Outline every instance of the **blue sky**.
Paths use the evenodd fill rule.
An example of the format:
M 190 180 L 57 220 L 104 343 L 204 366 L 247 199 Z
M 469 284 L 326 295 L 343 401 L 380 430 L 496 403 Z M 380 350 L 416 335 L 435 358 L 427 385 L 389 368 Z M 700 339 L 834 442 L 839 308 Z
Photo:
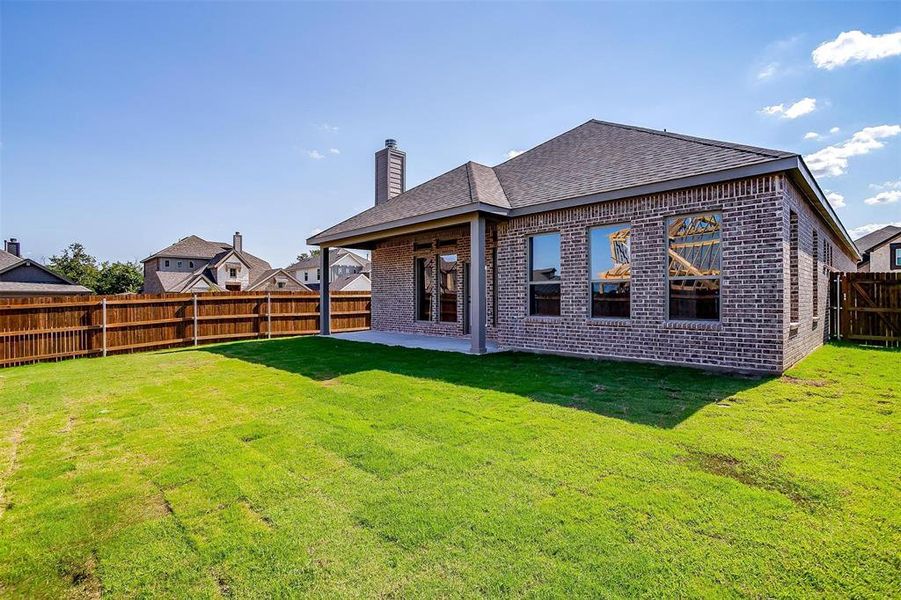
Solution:
M 313 230 L 331 225 L 373 203 L 373 154 L 388 136 L 396 138 L 408 157 L 408 186 L 418 184 L 470 159 L 491 165 L 590 119 L 595 118 L 811 154 L 820 169 L 833 175 L 818 179 L 840 206 L 836 209 L 849 229 L 901 220 L 901 4 L 530 4 L 86 3 L 2 3 L 0 119 L 0 236 L 20 238 L 26 255 L 43 259 L 77 239 L 101 259 L 139 259 L 188 234 L 227 241 L 240 228 L 246 249 L 280 266 L 290 262 Z

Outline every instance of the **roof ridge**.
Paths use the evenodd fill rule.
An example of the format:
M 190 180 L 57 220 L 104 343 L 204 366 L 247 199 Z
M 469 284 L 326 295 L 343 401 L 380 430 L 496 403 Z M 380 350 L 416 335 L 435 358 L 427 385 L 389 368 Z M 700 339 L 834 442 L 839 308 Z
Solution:
M 684 134 L 658 130 L 631 125 L 612 122 L 595 119 L 591 119 L 589 122 L 597 124 L 616 127 L 664 137 L 683 140 L 704 145 L 755 154 L 772 158 L 783 158 L 779 155 L 784 153 L 798 155 L 797 153 L 792 153 L 747 145 L 721 141 Z
M 467 180 L 469 191 L 470 202 L 477 202 L 475 190 L 476 186 L 474 180 L 473 167 L 471 166 L 475 163 L 472 161 L 468 161 L 465 164 L 466 168 Z

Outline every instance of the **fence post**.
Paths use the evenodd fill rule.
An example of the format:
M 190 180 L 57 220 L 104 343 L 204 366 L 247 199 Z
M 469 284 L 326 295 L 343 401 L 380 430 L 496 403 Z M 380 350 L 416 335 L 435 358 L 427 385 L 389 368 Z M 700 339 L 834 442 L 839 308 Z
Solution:
M 102 302 L 102 356 L 105 357 L 107 356 L 107 299 L 103 297 Z
M 267 292 L 267 339 L 271 339 L 271 293 Z
M 198 345 L 198 308 L 197 297 L 196 293 L 192 296 L 193 306 L 193 345 L 196 346 Z
M 841 295 L 841 279 L 842 275 L 840 272 L 835 279 L 835 283 L 836 291 L 835 289 L 836 304 L 835 309 L 836 331 L 836 336 L 838 340 L 841 340 L 841 306 L 842 302 Z

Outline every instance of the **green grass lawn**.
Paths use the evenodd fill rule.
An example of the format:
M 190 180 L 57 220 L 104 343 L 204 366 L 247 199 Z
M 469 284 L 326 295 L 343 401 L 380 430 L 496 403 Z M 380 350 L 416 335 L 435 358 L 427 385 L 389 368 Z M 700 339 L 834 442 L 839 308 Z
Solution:
M 692 370 L 520 354 L 471 356 L 383 347 L 318 338 L 300 338 L 18 367 L 0 372 L 0 597 L 319 597 L 549 596 L 654 597 L 897 597 L 901 591 L 901 440 L 897 407 L 901 393 L 901 353 L 841 346 L 824 347 L 780 379 L 735 378 Z

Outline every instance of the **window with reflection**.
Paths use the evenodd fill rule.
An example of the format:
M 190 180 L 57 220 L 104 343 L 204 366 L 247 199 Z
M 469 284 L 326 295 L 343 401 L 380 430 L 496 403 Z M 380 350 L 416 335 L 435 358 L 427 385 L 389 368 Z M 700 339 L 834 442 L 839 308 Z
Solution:
M 614 225 L 591 229 L 589 234 L 591 314 L 592 318 L 630 318 L 630 285 L 631 273 L 630 250 L 630 225 Z
M 667 223 L 668 249 L 669 318 L 675 320 L 720 320 L 721 260 L 721 215 L 716 212 L 669 219 Z
M 442 322 L 455 322 L 458 320 L 457 309 L 458 292 L 457 283 L 457 254 L 443 254 L 439 256 L 439 276 L 438 280 L 439 284 L 439 320 Z
M 435 277 L 434 279 L 433 262 L 431 258 L 416 258 L 415 263 L 416 305 L 416 319 L 426 321 L 431 320 L 432 316 L 432 299 Z
M 561 278 L 560 243 L 560 233 L 548 233 L 533 236 L 528 239 L 529 291 L 529 314 L 541 316 L 560 316 L 560 282 Z

